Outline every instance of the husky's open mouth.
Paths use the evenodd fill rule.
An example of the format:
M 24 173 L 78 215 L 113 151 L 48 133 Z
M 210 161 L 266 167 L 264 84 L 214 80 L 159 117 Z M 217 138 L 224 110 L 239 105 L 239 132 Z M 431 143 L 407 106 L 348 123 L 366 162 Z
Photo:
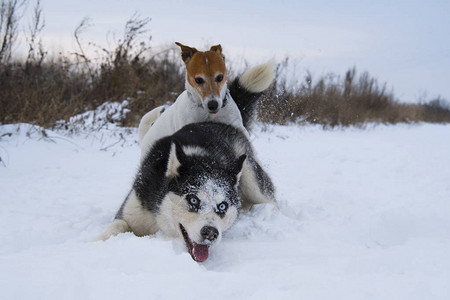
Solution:
M 187 232 L 181 223 L 179 225 L 180 229 L 185 241 L 186 246 L 193 259 L 198 262 L 202 262 L 206 260 L 208 258 L 209 254 L 209 246 L 204 244 L 198 244 L 195 242 L 191 241 L 191 240 Z

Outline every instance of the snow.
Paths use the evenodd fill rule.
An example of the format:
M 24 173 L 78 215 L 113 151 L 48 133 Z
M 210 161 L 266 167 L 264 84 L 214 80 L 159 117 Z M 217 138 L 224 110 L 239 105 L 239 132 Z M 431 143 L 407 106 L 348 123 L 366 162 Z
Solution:
M 67 133 L 75 133 L 92 131 L 93 132 L 97 132 L 102 129 L 116 129 L 118 124 L 125 118 L 130 109 L 127 108 L 129 104 L 128 99 L 121 102 L 106 102 L 100 105 L 94 110 L 89 110 L 83 113 L 70 117 L 67 122 L 63 120 L 58 121 L 56 125 L 57 129 L 66 129 Z
M 139 162 L 139 148 L 136 142 L 136 130 L 108 126 L 86 133 L 68 135 L 61 131 L 46 131 L 47 136 L 43 137 L 40 128 L 22 124 L 0 126 L 0 288 L 4 299 L 295 299 L 450 299 L 450 126 L 424 124 L 418 125 L 374 126 L 363 129 L 354 128 L 326 130 L 313 126 L 264 126 L 256 130 L 252 139 L 261 161 L 274 180 L 280 205 L 279 213 L 267 205 L 258 205 L 250 212 L 241 214 L 234 226 L 227 231 L 221 243 L 210 251 L 210 257 L 205 263 L 195 263 L 186 251 L 182 240 L 172 240 L 160 234 L 140 239 L 129 233 L 120 235 L 105 242 L 91 242 L 110 222 L 129 190 Z

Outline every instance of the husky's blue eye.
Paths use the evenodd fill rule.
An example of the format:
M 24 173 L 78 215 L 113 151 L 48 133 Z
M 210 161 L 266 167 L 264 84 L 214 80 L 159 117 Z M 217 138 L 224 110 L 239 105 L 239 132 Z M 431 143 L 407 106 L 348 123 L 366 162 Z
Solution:
M 219 212 L 224 213 L 225 213 L 226 209 L 227 211 L 228 205 L 226 202 L 223 202 L 219 204 L 218 207 Z
M 199 209 L 200 205 L 200 201 L 198 197 L 194 195 L 188 195 L 187 194 L 186 199 L 189 205 L 191 210 L 196 211 Z

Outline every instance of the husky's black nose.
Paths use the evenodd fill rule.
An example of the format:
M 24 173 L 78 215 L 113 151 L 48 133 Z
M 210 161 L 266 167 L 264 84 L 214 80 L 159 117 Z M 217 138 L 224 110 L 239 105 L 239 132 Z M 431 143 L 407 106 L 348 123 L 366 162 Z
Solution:
M 201 230 L 201 235 L 205 240 L 214 241 L 216 240 L 219 234 L 218 230 L 214 227 L 210 226 L 204 226 Z
M 209 100 L 207 107 L 208 105 L 208 109 L 212 112 L 213 112 L 217 111 L 218 107 L 218 102 L 215 100 L 211 100 L 210 102 Z

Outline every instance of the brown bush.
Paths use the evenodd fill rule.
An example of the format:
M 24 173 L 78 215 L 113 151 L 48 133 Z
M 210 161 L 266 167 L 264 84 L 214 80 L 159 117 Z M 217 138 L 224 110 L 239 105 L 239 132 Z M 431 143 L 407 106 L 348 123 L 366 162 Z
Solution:
M 46 127 L 51 127 L 59 120 L 67 120 L 72 116 L 94 108 L 107 101 L 116 101 L 129 100 L 129 107 L 132 112 L 123 121 L 123 125 L 135 126 L 143 114 L 154 107 L 174 100 L 184 87 L 184 78 L 178 56 L 178 52 L 175 59 L 174 50 L 169 50 L 156 54 L 152 54 L 148 45 L 148 41 L 142 41 L 141 36 L 147 34 L 145 28 L 150 20 L 133 16 L 126 24 L 123 39 L 119 41 L 116 47 L 110 51 L 101 48 L 102 55 L 100 62 L 89 59 L 84 53 L 83 47 L 78 38 L 82 28 L 86 24 L 84 19 L 74 33 L 80 48 L 76 56 L 76 60 L 63 57 L 54 60 L 44 59 L 45 53 L 40 46 L 30 45 L 30 54 L 25 62 L 13 62 L 9 60 L 0 65 L 0 123 L 12 123 L 23 122 L 36 124 Z M 33 32 L 34 41 L 38 32 Z M 38 55 L 34 54 L 35 49 L 39 49 Z
M 426 104 L 404 104 L 396 101 L 392 92 L 386 91 L 386 85 L 379 85 L 376 79 L 372 78 L 367 72 L 357 76 L 355 68 L 348 70 L 343 78 L 333 74 L 329 74 L 314 81 L 311 74 L 307 73 L 303 81 L 289 88 L 282 74 L 288 67 L 288 60 L 278 66 L 275 82 L 271 88 L 265 95 L 259 106 L 259 119 L 264 122 L 283 124 L 290 123 L 317 123 L 327 127 L 356 125 L 361 126 L 368 122 L 389 123 L 393 124 L 401 122 L 432 122 L 445 123 L 450 122 L 450 110 L 443 99 Z

